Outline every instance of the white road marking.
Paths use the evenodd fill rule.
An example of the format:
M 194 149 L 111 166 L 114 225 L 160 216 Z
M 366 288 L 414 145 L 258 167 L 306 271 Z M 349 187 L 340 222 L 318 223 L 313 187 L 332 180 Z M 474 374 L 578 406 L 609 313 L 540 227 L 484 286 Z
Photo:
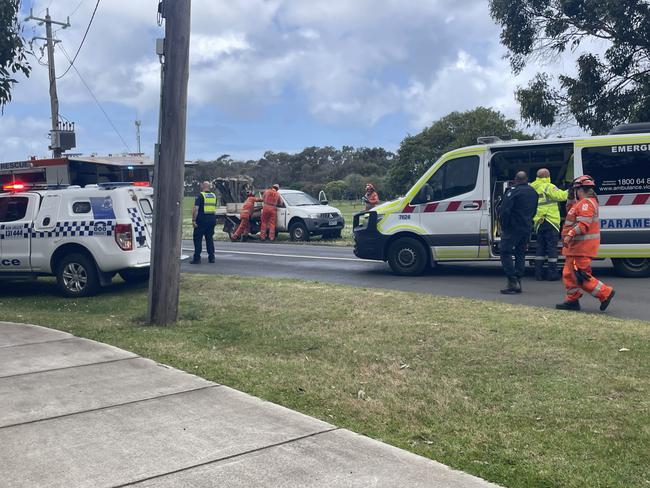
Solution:
M 290 258 L 325 260 L 349 261 L 372 264 L 373 261 L 354 258 L 336 257 L 316 256 L 300 255 L 290 254 L 268 253 L 245 251 L 216 250 L 215 250 L 215 253 L 228 254 L 254 255 L 259 256 L 281 257 Z M 183 251 L 193 251 L 193 249 L 188 249 L 184 248 Z

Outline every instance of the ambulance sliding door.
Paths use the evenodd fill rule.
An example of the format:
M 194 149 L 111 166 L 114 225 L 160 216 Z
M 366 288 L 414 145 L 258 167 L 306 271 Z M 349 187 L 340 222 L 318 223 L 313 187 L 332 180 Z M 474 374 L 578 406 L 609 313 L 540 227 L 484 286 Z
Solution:
M 477 259 L 479 254 L 481 218 L 485 204 L 483 184 L 484 167 L 483 162 L 483 154 L 472 154 L 447 160 L 436 170 L 411 203 L 418 206 L 421 227 L 425 230 L 436 260 L 450 260 Z

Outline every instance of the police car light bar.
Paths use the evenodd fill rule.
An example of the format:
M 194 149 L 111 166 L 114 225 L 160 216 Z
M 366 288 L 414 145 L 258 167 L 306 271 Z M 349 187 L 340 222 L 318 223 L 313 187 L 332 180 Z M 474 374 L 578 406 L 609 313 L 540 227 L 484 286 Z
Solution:
M 13 183 L 15 184 L 3 185 L 3 190 L 6 191 L 22 191 L 25 189 L 25 185 L 21 183 Z

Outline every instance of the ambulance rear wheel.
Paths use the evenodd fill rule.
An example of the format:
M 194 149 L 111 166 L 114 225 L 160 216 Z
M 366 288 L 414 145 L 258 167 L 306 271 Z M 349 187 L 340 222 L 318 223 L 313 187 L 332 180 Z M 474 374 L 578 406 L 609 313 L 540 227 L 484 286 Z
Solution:
M 405 237 L 397 240 L 390 245 L 388 252 L 388 262 L 393 272 L 396 274 L 404 276 L 414 276 L 422 274 L 428 264 L 428 260 L 425 247 L 419 240 L 409 237 Z
M 650 258 L 619 258 L 617 259 L 612 259 L 613 265 L 616 272 L 620 275 L 626 277 L 646 277 L 650 276 Z
M 65 256 L 59 261 L 56 270 L 57 285 L 64 296 L 71 298 L 75 298 L 95 295 L 100 287 L 98 272 L 94 262 L 91 257 L 78 253 L 73 253 Z

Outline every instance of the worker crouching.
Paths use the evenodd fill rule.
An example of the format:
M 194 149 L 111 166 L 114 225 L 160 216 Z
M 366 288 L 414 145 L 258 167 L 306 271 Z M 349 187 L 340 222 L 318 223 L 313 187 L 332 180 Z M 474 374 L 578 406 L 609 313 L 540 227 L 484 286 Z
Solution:
M 583 294 L 583 290 L 589 293 L 601 302 L 600 311 L 606 310 L 615 294 L 613 289 L 597 279 L 592 275 L 591 262 L 597 255 L 600 243 L 599 203 L 595 192 L 595 182 L 590 176 L 586 175 L 576 178 L 573 183 L 573 191 L 575 195 L 575 202 L 570 201 L 570 207 L 562 230 L 563 254 L 566 258 L 562 278 L 567 290 L 567 294 L 564 302 L 555 306 L 559 310 L 581 310 L 579 301 Z
M 240 223 L 236 230 L 231 237 L 232 242 L 248 237 L 250 233 L 250 220 L 253 213 L 256 202 L 262 202 L 262 199 L 256 198 L 253 191 L 249 190 L 247 193 L 247 197 L 240 212 Z

